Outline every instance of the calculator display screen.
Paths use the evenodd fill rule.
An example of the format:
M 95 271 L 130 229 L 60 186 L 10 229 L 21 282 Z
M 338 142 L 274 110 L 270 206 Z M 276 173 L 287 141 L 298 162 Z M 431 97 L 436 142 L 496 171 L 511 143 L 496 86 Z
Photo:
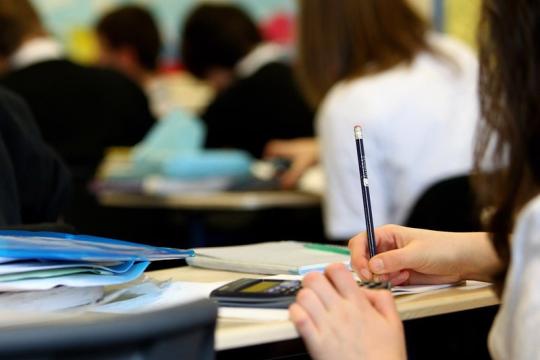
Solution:
M 276 281 L 261 281 L 240 290 L 240 292 L 247 293 L 261 293 L 266 291 L 280 284 L 280 282 Z

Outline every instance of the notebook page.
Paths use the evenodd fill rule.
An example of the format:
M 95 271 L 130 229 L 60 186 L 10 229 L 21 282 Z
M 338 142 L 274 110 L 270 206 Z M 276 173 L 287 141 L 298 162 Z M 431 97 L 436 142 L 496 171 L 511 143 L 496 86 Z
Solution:
M 225 261 L 231 264 L 251 264 L 255 266 L 270 267 L 275 266 L 283 269 L 294 270 L 298 270 L 305 267 L 309 268 L 315 265 L 328 264 L 336 262 L 348 262 L 350 258 L 346 255 L 331 252 L 309 249 L 305 248 L 303 243 L 291 241 L 282 241 L 280 242 L 271 242 L 249 245 L 223 247 L 205 248 L 195 249 L 197 256 L 191 260 L 196 260 L 198 256 L 213 258 Z

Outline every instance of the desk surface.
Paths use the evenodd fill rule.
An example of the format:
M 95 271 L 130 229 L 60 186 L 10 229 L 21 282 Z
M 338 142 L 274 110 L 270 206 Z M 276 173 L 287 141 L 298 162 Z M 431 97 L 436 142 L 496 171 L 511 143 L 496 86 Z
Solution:
M 143 194 L 113 191 L 104 191 L 97 194 L 98 200 L 102 206 L 132 208 L 155 208 L 185 210 L 255 210 L 271 208 L 295 208 L 319 206 L 322 198 L 318 195 L 296 191 L 253 191 L 237 192 L 223 191 L 203 193 L 188 193 L 163 195 Z M 115 147 L 108 150 L 98 172 L 98 178 L 106 178 L 108 174 L 116 169 L 125 167 L 130 165 L 131 148 Z
M 398 310 L 402 319 L 407 320 L 479 308 L 498 304 L 498 300 L 490 287 L 467 289 L 463 287 L 455 287 L 422 294 L 401 296 L 396 299 Z M 294 327 L 289 321 L 270 321 L 262 322 L 226 319 L 218 319 L 216 334 L 216 350 L 224 350 L 293 339 L 298 337 Z M 181 281 L 214 282 L 235 280 L 244 277 L 259 277 L 255 275 L 199 269 L 190 267 L 184 267 L 175 269 L 164 270 L 147 273 L 150 277 L 160 280 L 170 279 Z
M 321 200 L 319 196 L 300 192 L 288 191 L 258 191 L 256 192 L 232 192 L 196 193 L 161 196 L 151 195 L 111 192 L 105 192 L 98 195 L 98 198 L 101 205 L 115 207 L 161 208 L 185 210 L 255 210 L 280 207 L 291 208 L 309 207 L 319 205 Z

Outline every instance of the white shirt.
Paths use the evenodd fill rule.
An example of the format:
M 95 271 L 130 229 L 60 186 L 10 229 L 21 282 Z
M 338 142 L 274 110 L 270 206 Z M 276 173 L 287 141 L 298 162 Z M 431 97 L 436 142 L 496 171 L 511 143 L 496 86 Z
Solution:
M 478 95 L 477 86 L 478 64 L 475 55 L 462 44 L 445 36 L 433 34 L 429 36 L 430 43 L 441 52 L 450 56 L 454 64 L 428 53 L 419 54 L 410 65 L 400 65 L 381 73 L 341 82 L 334 86 L 324 100 L 317 117 L 317 129 L 321 144 L 321 157 L 326 179 L 324 209 L 326 233 L 331 238 L 348 238 L 365 229 L 365 225 L 353 126 L 358 124 L 363 127 L 365 148 L 374 224 L 403 223 L 409 211 L 419 197 L 429 186 L 442 179 L 471 171 L 473 160 L 473 137 L 478 118 Z
M 540 196 L 536 196 L 523 210 L 517 220 L 512 241 L 511 262 L 506 280 L 501 306 L 496 318 L 489 337 L 489 347 L 493 359 L 529 360 L 540 359 L 540 223 Z
M 48 37 L 38 37 L 27 41 L 22 44 L 10 58 L 10 64 L 13 69 L 19 69 L 41 62 L 51 60 L 55 60 L 63 58 L 64 54 L 63 50 L 60 44 L 54 40 Z
M 269 63 L 279 61 L 284 61 L 287 57 L 286 49 L 282 46 L 274 43 L 262 43 L 258 45 L 236 64 L 235 71 L 238 76 L 242 78 L 248 77 L 257 72 L 260 68 Z

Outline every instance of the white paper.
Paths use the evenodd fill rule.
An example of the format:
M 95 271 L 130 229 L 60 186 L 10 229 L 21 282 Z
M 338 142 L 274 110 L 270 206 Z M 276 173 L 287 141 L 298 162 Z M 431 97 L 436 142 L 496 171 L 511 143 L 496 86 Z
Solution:
M 439 284 L 437 285 L 413 285 L 397 286 L 393 286 L 391 290 L 393 295 L 396 296 L 412 294 L 416 294 L 428 292 L 446 288 L 458 285 L 456 284 Z M 265 279 L 282 280 L 302 280 L 304 276 L 302 275 L 295 275 L 285 274 L 283 275 L 276 275 L 265 277 Z M 358 281 L 358 279 L 355 273 L 355 277 Z M 487 284 L 486 282 L 481 284 Z M 478 284 L 475 286 L 479 286 Z
M 217 315 L 221 318 L 254 321 L 285 321 L 289 319 L 288 309 L 275 309 L 253 308 L 222 307 L 220 307 Z
M 210 283 L 194 282 L 171 282 L 164 284 L 152 284 L 145 283 L 119 290 L 111 295 L 113 296 L 106 303 L 89 308 L 88 310 L 93 312 L 116 313 L 138 313 L 152 311 L 179 305 L 185 304 L 202 299 L 208 299 L 211 292 L 228 282 L 214 282 Z M 238 308 L 220 307 L 217 315 L 222 318 L 251 321 L 276 321 L 288 319 L 288 309 L 268 309 Z M 132 296 L 125 300 L 115 300 L 115 298 L 120 298 L 125 295 Z
M 479 281 L 469 280 L 466 281 L 466 286 L 459 288 L 465 290 L 471 290 L 486 287 L 492 285 L 492 283 Z
M 413 294 L 417 294 L 424 293 L 441 289 L 452 287 L 458 284 L 439 284 L 437 285 L 413 285 L 397 286 L 393 286 L 391 290 L 393 295 L 396 296 Z
M 214 282 L 210 283 L 194 282 L 168 282 L 156 283 L 147 281 L 133 286 L 121 289 L 109 295 L 109 298 L 102 304 L 88 309 L 94 312 L 119 313 L 135 313 L 151 311 L 189 303 L 201 299 L 208 299 L 211 292 L 215 289 L 227 283 L 228 282 Z
M 100 263 L 78 262 L 64 262 L 52 261 L 48 262 L 46 261 L 42 262 L 36 261 L 20 261 L 16 262 L 10 263 L 0 265 L 0 275 L 22 273 L 32 271 L 40 271 L 56 269 L 82 268 L 95 269 L 115 272 L 115 266 L 120 265 L 120 262 Z M 127 271 L 132 265 L 127 266 L 121 268 Z M 132 261 L 127 263 L 133 264 Z M 121 273 L 125 271 L 117 271 Z
M 103 298 L 103 287 L 85 287 L 81 288 L 67 287 L 60 287 L 42 291 L 14 292 L 7 292 L 0 295 L 0 308 L 9 310 L 10 311 L 30 313 L 41 312 L 50 312 L 64 310 L 94 303 Z
M 87 309 L 87 311 L 109 313 L 139 313 L 157 310 L 174 306 L 185 304 L 202 299 L 208 299 L 211 292 L 228 282 L 214 282 L 210 283 L 194 282 L 169 282 L 160 284 L 144 283 L 120 290 L 112 294 L 112 298 L 104 304 L 93 306 Z M 288 309 L 269 309 L 237 308 L 219 307 L 218 317 L 223 318 L 245 321 L 284 321 L 288 319 Z M 125 300 L 114 300 L 125 295 L 132 296 Z
M 162 297 L 155 303 L 150 306 L 150 310 L 189 303 L 201 299 L 208 299 L 212 291 L 228 283 L 229 281 L 223 282 L 214 282 L 210 283 L 196 282 L 175 282 L 164 292 Z
M 51 289 L 58 286 L 85 287 L 98 286 L 116 285 L 132 281 L 141 276 L 148 265 L 148 262 L 140 262 L 133 265 L 126 273 L 110 275 L 86 274 L 75 274 L 63 276 L 15 281 L 0 282 L 0 292 L 13 291 L 20 291 L 43 290 Z

